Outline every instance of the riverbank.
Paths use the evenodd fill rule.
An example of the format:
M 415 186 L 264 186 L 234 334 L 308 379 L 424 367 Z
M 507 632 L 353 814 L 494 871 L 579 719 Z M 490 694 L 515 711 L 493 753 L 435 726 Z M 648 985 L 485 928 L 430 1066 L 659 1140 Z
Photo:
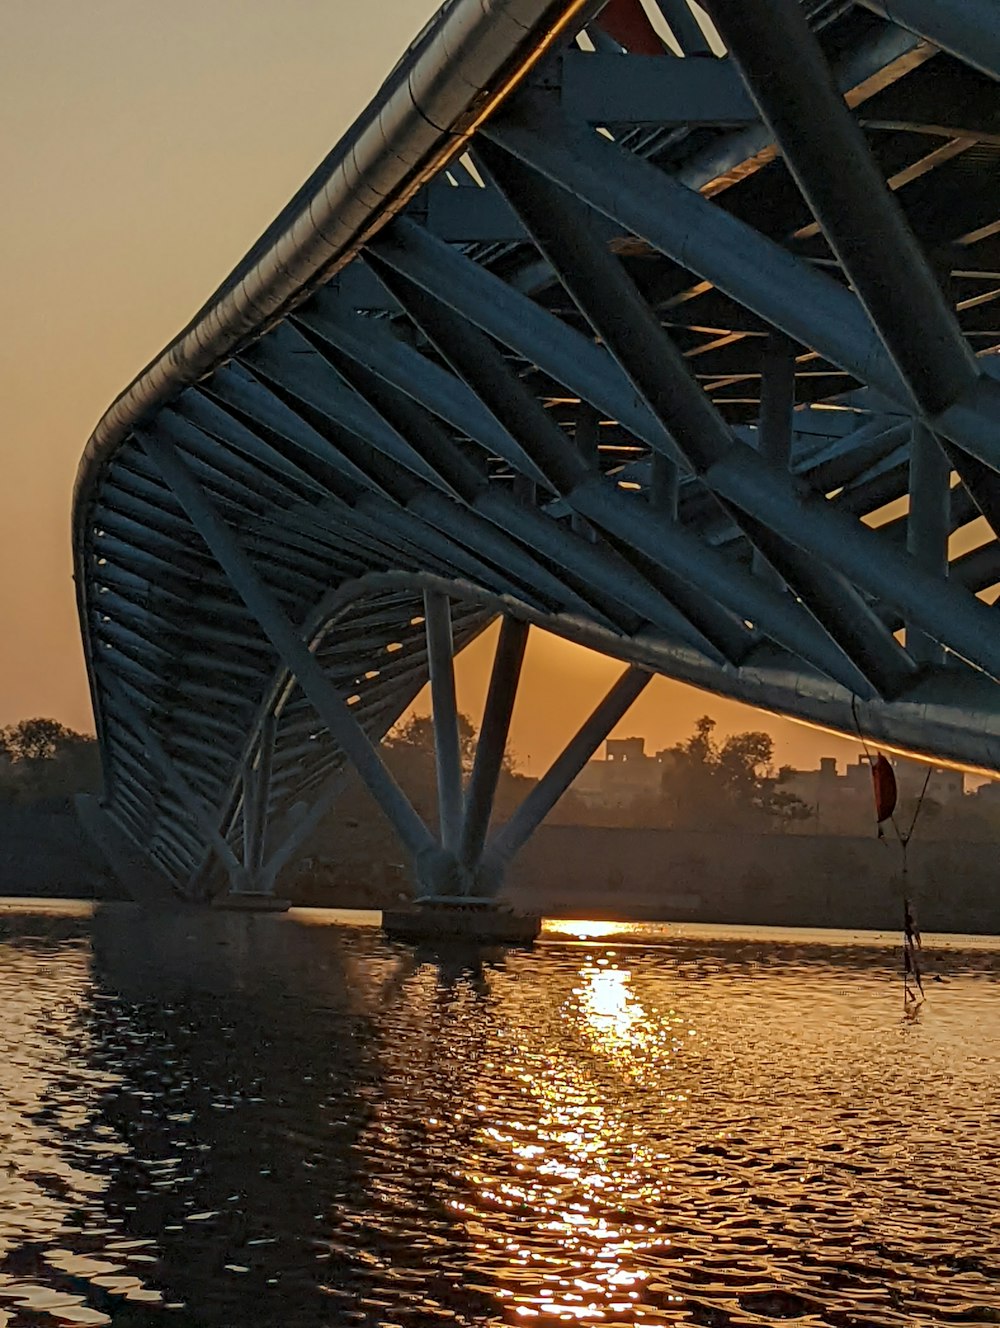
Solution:
M 550 917 L 584 917 L 613 920 L 674 920 L 680 922 L 896 930 L 900 926 L 902 883 L 898 845 L 867 838 L 702 833 L 543 825 L 511 866 L 505 896 L 515 907 Z M 0 806 L 0 895 L 109 899 L 128 898 L 127 883 L 116 879 L 68 802 L 36 807 Z M 908 892 L 916 904 L 919 923 L 927 931 L 1000 934 L 1000 887 L 997 880 L 998 845 L 915 839 L 909 850 Z M 390 909 L 410 896 L 404 864 L 379 859 L 352 846 L 351 831 L 344 831 L 339 857 L 321 859 L 281 880 L 280 893 L 299 906 Z
M 128 891 L 119 883 L 80 823 L 69 798 L 49 800 L 28 806 L 12 803 L 0 803 L 0 895 L 55 898 L 126 899 Z
M 834 836 L 724 834 L 556 825 L 542 826 L 510 867 L 504 896 L 516 907 L 548 917 L 583 917 L 612 920 L 659 920 L 775 926 L 899 930 L 902 913 L 901 856 L 897 845 L 875 839 Z M 1000 886 L 997 881 L 998 844 L 914 840 L 909 849 L 908 893 L 916 905 L 920 926 L 936 932 L 1000 934 Z M 348 832 L 341 839 L 341 857 L 325 859 L 281 886 L 282 892 L 296 903 L 335 907 L 392 907 L 406 890 L 404 867 L 352 855 Z

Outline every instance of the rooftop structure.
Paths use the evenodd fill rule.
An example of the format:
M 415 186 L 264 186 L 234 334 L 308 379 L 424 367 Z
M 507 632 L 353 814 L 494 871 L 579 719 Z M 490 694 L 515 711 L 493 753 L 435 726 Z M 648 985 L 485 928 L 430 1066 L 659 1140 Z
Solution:
M 664 763 L 670 756 L 669 751 L 647 756 L 645 749 L 645 740 L 641 736 L 622 739 L 609 739 L 605 744 L 604 759 L 590 760 L 570 786 L 570 791 L 588 806 L 613 809 L 628 807 L 643 801 L 655 800 L 660 796 Z

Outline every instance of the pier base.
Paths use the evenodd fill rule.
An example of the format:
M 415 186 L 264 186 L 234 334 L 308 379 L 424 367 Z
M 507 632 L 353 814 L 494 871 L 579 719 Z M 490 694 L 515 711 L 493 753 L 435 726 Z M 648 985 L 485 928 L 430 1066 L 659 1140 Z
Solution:
M 470 900 L 466 903 L 425 904 L 403 909 L 382 911 L 382 929 L 390 939 L 413 941 L 460 941 L 489 944 L 530 945 L 539 935 L 542 919 L 539 915 L 498 908 L 490 902 Z
M 245 912 L 266 912 L 270 913 L 285 912 L 291 907 L 291 901 L 269 895 L 248 893 L 233 893 L 216 896 L 211 900 L 211 907 L 219 910 Z

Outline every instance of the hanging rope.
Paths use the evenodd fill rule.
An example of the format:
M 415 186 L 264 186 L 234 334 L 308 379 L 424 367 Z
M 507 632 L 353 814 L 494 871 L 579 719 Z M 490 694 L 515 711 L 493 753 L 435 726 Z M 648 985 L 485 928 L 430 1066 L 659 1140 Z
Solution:
M 921 937 L 909 891 L 907 851 L 923 807 L 932 769 L 928 764 L 923 784 L 909 826 L 905 832 L 901 831 L 896 818 L 896 787 L 891 765 L 881 753 L 873 757 L 861 728 L 856 707 L 856 698 L 852 696 L 852 711 L 857 732 L 872 772 L 876 809 L 877 837 L 884 842 L 883 822 L 887 820 L 891 823 L 900 849 L 903 911 L 903 954 L 904 1010 L 925 999 L 922 977 L 921 958 Z

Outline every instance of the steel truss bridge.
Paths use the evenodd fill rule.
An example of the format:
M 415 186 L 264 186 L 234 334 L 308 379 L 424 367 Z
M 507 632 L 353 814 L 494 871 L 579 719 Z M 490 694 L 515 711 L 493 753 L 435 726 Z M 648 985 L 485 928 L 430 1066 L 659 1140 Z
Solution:
M 419 897 L 492 896 L 509 860 L 654 674 L 927 757 L 1000 771 L 1000 619 L 988 600 L 1000 577 L 1000 14 L 993 0 L 709 0 L 710 21 L 677 0 L 449 0 L 407 51 L 375 99 L 200 313 L 108 410 L 86 448 L 77 483 L 73 532 L 79 610 L 105 772 L 105 810 L 186 897 L 268 891 L 328 808 L 349 765 L 375 795 L 411 855 Z M 531 624 L 621 659 L 623 675 L 510 821 L 489 835 L 492 801 Z M 435 717 L 441 826 L 431 831 L 386 770 L 377 743 L 430 677 Z M 500 615 L 502 624 L 474 768 L 462 787 L 452 656 Z

